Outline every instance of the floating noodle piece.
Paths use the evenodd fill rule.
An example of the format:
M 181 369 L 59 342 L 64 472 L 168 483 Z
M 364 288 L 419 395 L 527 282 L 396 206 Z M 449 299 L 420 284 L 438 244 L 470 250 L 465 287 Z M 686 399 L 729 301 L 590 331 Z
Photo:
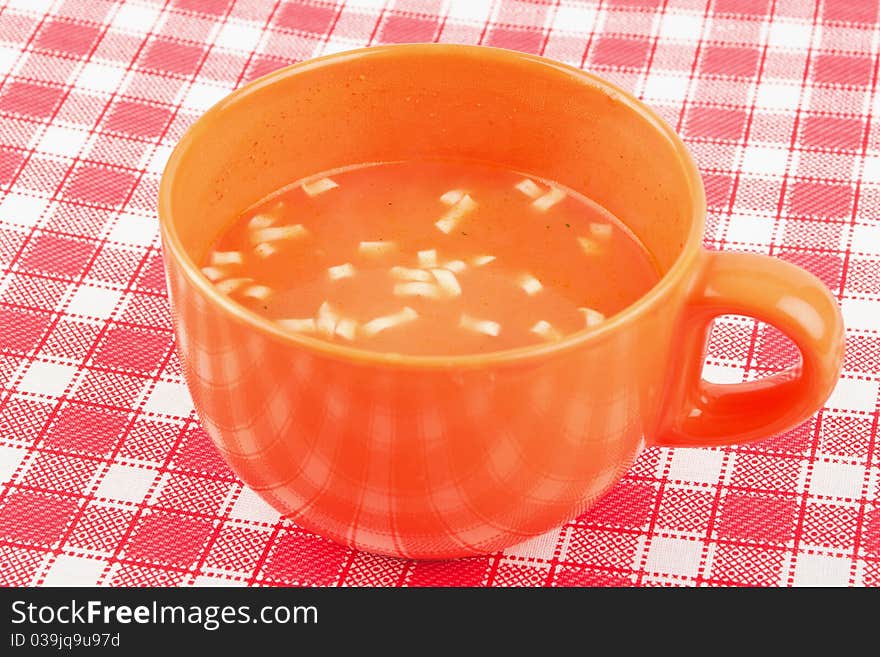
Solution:
M 390 275 L 398 280 L 413 281 L 429 282 L 433 279 L 430 273 L 421 269 L 410 268 L 399 266 L 393 266 L 389 271 Z
M 216 282 L 225 277 L 226 275 L 221 269 L 214 267 L 201 267 L 201 271 L 206 278 L 213 282 Z
M 324 336 L 329 338 L 333 336 L 335 332 L 337 323 L 340 318 L 339 314 L 333 308 L 329 303 L 325 301 L 321 305 L 318 310 L 316 320 L 316 330 Z
M 591 239 L 586 237 L 578 237 L 577 240 L 583 252 L 587 255 L 593 256 L 601 253 L 602 249 L 598 243 Z
M 262 301 L 272 296 L 273 290 L 267 286 L 257 284 L 255 285 L 251 285 L 244 290 L 241 294 L 244 297 Z
M 256 230 L 251 233 L 251 242 L 257 244 L 263 242 L 270 242 L 303 238 L 309 234 L 308 230 L 300 224 L 294 224 L 296 225 L 268 227 Z
M 532 203 L 533 207 L 539 211 L 545 212 L 564 199 L 566 195 L 564 191 L 558 188 L 553 187 L 548 192 L 537 198 Z
M 242 287 L 242 286 L 253 282 L 253 279 L 244 277 L 245 278 L 232 278 L 224 280 L 216 284 L 217 289 L 222 293 L 228 295 Z
M 542 195 L 542 190 L 533 180 L 526 178 L 519 182 L 514 187 L 528 197 L 532 199 L 536 199 Z
M 379 256 L 389 252 L 396 248 L 394 241 L 361 241 L 358 248 L 359 252 L 365 255 L 375 256 Z
M 355 267 L 350 263 L 345 263 L 343 264 L 329 267 L 327 271 L 331 280 L 339 280 L 345 278 L 353 277 L 355 273 Z
M 270 215 L 264 214 L 257 214 L 250 219 L 248 223 L 248 228 L 251 230 L 257 230 L 269 227 L 275 223 L 276 219 Z
M 441 202 L 447 205 L 451 206 L 456 204 L 464 197 L 465 193 L 463 190 L 454 189 L 446 192 L 440 197 Z
M 244 262 L 242 254 L 240 251 L 215 251 L 211 253 L 210 264 L 215 266 L 230 265 L 240 265 Z
M 606 241 L 611 238 L 613 230 L 612 224 L 591 222 L 589 225 L 590 231 L 593 236 L 600 240 Z
M 533 296 L 542 290 L 543 286 L 539 280 L 530 274 L 524 274 L 519 277 L 517 281 L 519 285 L 529 296 Z
M 312 333 L 316 332 L 316 323 L 314 318 L 288 318 L 275 320 L 277 324 L 290 331 L 302 333 Z
M 530 328 L 531 332 L 536 334 L 546 340 L 551 341 L 559 341 L 562 337 L 561 333 L 548 322 L 544 320 L 540 320 Z
M 433 283 L 413 281 L 414 282 L 397 283 L 393 289 L 393 294 L 400 297 L 415 296 L 430 298 L 438 298 L 442 295 L 439 287 Z
M 454 204 L 435 224 L 438 229 L 447 234 L 451 233 L 462 219 L 465 216 L 473 211 L 477 206 L 476 202 L 468 194 L 464 194 L 459 201 Z
M 338 187 L 338 183 L 327 177 L 325 177 L 311 182 L 303 182 L 301 186 L 306 195 L 310 197 L 313 197 Z
M 606 318 L 604 314 L 596 310 L 585 307 L 579 307 L 578 310 L 584 315 L 586 326 L 589 328 L 597 325 L 603 322 Z
M 259 257 L 265 259 L 270 257 L 278 252 L 278 248 L 270 242 L 261 242 L 254 247 L 254 253 Z
M 435 278 L 439 286 L 447 296 L 454 297 L 461 295 L 461 287 L 454 273 L 446 269 L 432 269 L 431 271 Z
M 459 273 L 465 270 L 467 266 L 465 262 L 461 260 L 452 260 L 442 265 L 443 268 L 448 270 L 452 272 Z
M 357 323 L 355 320 L 348 318 L 343 318 L 338 321 L 335 328 L 335 334 L 349 341 L 354 341 L 357 329 Z
M 500 324 L 496 322 L 488 320 L 482 320 L 474 318 L 466 314 L 462 314 L 459 323 L 459 327 L 478 333 L 494 337 L 499 335 L 501 330 Z
M 364 335 L 368 337 L 372 336 L 380 332 L 396 326 L 410 322 L 418 318 L 418 313 L 410 307 L 405 307 L 400 311 L 391 315 L 381 316 L 367 322 L 361 326 L 360 332 Z
M 472 258 L 471 262 L 473 265 L 478 267 L 483 266 L 492 262 L 497 258 L 492 255 L 483 255 Z
M 417 256 L 420 266 L 425 267 L 435 267 L 437 264 L 437 253 L 435 249 L 428 250 L 417 251 Z

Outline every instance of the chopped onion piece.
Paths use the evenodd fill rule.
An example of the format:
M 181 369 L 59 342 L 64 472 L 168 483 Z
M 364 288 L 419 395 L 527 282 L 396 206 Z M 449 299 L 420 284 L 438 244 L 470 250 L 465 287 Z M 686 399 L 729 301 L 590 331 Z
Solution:
M 354 276 L 355 271 L 354 267 L 350 262 L 335 266 L 328 267 L 328 274 L 331 280 L 338 280 L 340 279 Z
M 436 250 L 433 249 L 429 250 L 425 250 L 417 252 L 417 255 L 420 266 L 425 267 L 433 267 L 437 265 L 437 254 Z
M 301 186 L 303 190 L 310 198 L 320 194 L 335 188 L 339 186 L 336 182 L 329 178 L 325 177 L 312 182 L 303 182 Z
M 359 243 L 359 252 L 363 254 L 377 256 L 393 250 L 396 244 L 392 241 L 363 241 Z
M 532 203 L 533 207 L 541 212 L 545 212 L 565 198 L 565 192 L 558 188 L 554 187 L 541 196 L 535 199 Z
M 226 294 L 230 294 L 245 284 L 251 283 L 253 279 L 244 277 L 246 278 L 233 278 L 224 280 L 216 284 L 217 289 L 222 293 Z
M 586 326 L 591 327 L 603 322 L 606 318 L 604 314 L 591 308 L 581 307 L 577 309 L 584 314 Z
M 474 257 L 471 261 L 474 266 L 483 266 L 492 262 L 497 258 L 491 255 L 483 255 Z
M 256 230 L 251 233 L 251 241 L 256 244 L 263 242 L 298 239 L 308 235 L 308 230 L 300 224 L 286 226 L 268 227 Z
M 555 341 L 559 340 L 563 337 L 558 330 L 553 327 L 550 323 L 544 320 L 540 320 L 530 328 L 530 331 L 549 341 Z
M 264 285 L 251 285 L 244 290 L 241 294 L 245 297 L 257 300 L 264 300 L 272 295 L 272 289 Z
M 447 296 L 451 296 L 453 297 L 461 295 L 461 287 L 454 273 L 446 269 L 433 269 L 431 270 L 439 286 Z
M 250 219 L 248 223 L 248 228 L 251 230 L 256 230 L 272 226 L 275 222 L 275 218 L 269 215 L 263 214 L 257 214 Z
M 418 296 L 430 298 L 440 298 L 440 289 L 432 283 L 424 282 L 407 282 L 396 284 L 393 289 L 394 296 Z
M 539 186 L 535 182 L 528 178 L 527 178 L 514 185 L 515 188 L 527 196 L 532 199 L 536 199 L 541 196 L 542 192 Z
M 475 332 L 491 336 L 495 336 L 499 335 L 501 328 L 499 323 L 488 320 L 480 320 L 472 317 L 466 314 L 462 314 L 459 323 L 459 327 Z
M 381 316 L 369 321 L 362 325 L 360 332 L 369 337 L 387 329 L 412 321 L 418 318 L 418 313 L 410 307 L 405 307 L 400 311 L 391 315 Z
M 611 237 L 613 229 L 612 224 L 602 223 L 594 223 L 589 224 L 590 231 L 595 238 L 602 240 L 607 240 Z
M 394 266 L 390 268 L 389 272 L 392 277 L 400 280 L 429 282 L 433 279 L 428 272 L 421 269 L 410 268 L 399 266 Z
M 531 296 L 539 292 L 543 287 L 540 281 L 531 275 L 529 274 L 524 274 L 518 278 L 518 283 L 520 286 L 527 294 Z
M 445 204 L 451 206 L 456 204 L 464 197 L 465 193 L 463 190 L 453 189 L 455 190 L 450 190 L 441 195 L 440 200 Z
M 590 255 L 596 255 L 600 253 L 602 249 L 595 241 L 585 237 L 578 237 L 577 240 L 585 254 Z
M 254 253 L 259 257 L 264 259 L 269 257 L 278 252 L 278 248 L 270 242 L 261 242 L 254 247 Z
M 318 332 L 329 338 L 333 336 L 335 332 L 337 321 L 341 318 L 338 314 L 326 300 L 321 305 L 318 310 L 316 320 L 316 328 Z
M 284 328 L 291 331 L 306 333 L 314 333 L 316 330 L 316 323 L 314 318 L 306 318 L 302 319 L 292 318 L 287 319 L 279 319 L 275 321 Z
M 243 264 L 243 257 L 240 251 L 215 251 L 211 253 L 210 264 L 213 265 L 238 265 Z
M 472 198 L 468 194 L 464 194 L 459 201 L 454 204 L 435 224 L 438 229 L 447 234 L 451 233 L 464 216 L 474 210 L 477 205 Z
M 442 265 L 443 268 L 448 270 L 452 272 L 459 273 L 465 270 L 467 266 L 465 262 L 461 260 L 452 260 Z
M 338 321 L 335 328 L 335 334 L 349 341 L 353 341 L 354 340 L 357 327 L 357 322 L 349 318 L 343 318 Z
M 215 267 L 202 267 L 201 271 L 206 278 L 215 283 L 227 275 L 221 270 Z

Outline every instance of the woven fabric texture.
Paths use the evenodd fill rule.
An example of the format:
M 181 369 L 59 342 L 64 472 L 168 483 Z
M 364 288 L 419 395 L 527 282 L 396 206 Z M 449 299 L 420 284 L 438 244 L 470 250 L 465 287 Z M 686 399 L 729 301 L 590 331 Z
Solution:
M 10 0 L 0 4 L 0 585 L 453 585 L 486 586 L 656 585 L 875 586 L 880 584 L 880 461 L 877 454 L 880 323 L 880 98 L 878 92 L 879 0 L 596 0 L 591 2 L 492 0 L 349 0 L 345 2 L 190 0 Z M 771 254 L 813 271 L 838 295 L 847 326 L 847 352 L 842 378 L 825 408 L 799 428 L 755 445 L 717 449 L 648 448 L 622 481 L 585 516 L 503 553 L 452 562 L 408 562 L 348 550 L 281 519 L 229 470 L 200 426 L 186 392 L 174 347 L 157 228 L 156 195 L 163 164 L 188 125 L 228 92 L 273 69 L 311 57 L 379 43 L 432 41 L 482 44 L 538 53 L 598 73 L 648 102 L 685 138 L 703 173 L 710 208 L 704 244 L 710 248 Z M 721 383 L 751 380 L 795 363 L 794 348 L 776 331 L 746 318 L 725 316 L 714 329 L 705 376 Z

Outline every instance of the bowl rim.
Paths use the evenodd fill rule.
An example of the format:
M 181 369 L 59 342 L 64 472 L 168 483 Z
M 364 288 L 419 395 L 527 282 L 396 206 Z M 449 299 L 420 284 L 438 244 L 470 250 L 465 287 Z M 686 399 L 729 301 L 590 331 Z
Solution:
M 161 175 L 158 198 L 159 225 L 166 259 L 170 257 L 179 265 L 189 282 L 222 311 L 253 329 L 286 344 L 337 359 L 367 365 L 387 365 L 418 369 L 461 369 L 528 362 L 552 356 L 560 356 L 585 345 L 598 342 L 635 321 L 655 307 L 687 276 L 701 252 L 706 210 L 705 192 L 697 166 L 682 139 L 655 111 L 626 91 L 591 73 L 545 57 L 501 48 L 455 44 L 396 44 L 350 50 L 310 59 L 271 72 L 230 93 L 210 108 L 191 125 L 175 146 Z M 172 189 L 176 173 L 187 150 L 206 133 L 209 125 L 229 107 L 264 89 L 292 76 L 356 59 L 419 56 L 467 56 L 504 62 L 523 61 L 547 67 L 600 90 L 650 124 L 669 140 L 679 161 L 689 187 L 692 215 L 686 239 L 673 264 L 653 287 L 633 302 L 595 327 L 582 329 L 554 342 L 475 354 L 449 355 L 412 355 L 393 352 L 380 352 L 332 342 L 285 330 L 271 320 L 250 310 L 222 293 L 201 273 L 200 268 L 183 246 L 172 219 Z

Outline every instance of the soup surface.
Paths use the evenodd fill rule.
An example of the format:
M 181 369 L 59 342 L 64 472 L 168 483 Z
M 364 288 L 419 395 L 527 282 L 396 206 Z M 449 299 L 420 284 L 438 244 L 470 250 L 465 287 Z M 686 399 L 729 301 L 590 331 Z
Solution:
M 548 342 L 596 325 L 636 300 L 658 281 L 659 274 L 649 253 L 627 228 L 600 206 L 569 189 L 501 167 L 472 162 L 429 160 L 364 165 L 330 172 L 291 184 L 246 211 L 222 234 L 207 255 L 202 271 L 222 292 L 291 331 L 370 350 L 418 355 L 456 355 L 488 352 Z

